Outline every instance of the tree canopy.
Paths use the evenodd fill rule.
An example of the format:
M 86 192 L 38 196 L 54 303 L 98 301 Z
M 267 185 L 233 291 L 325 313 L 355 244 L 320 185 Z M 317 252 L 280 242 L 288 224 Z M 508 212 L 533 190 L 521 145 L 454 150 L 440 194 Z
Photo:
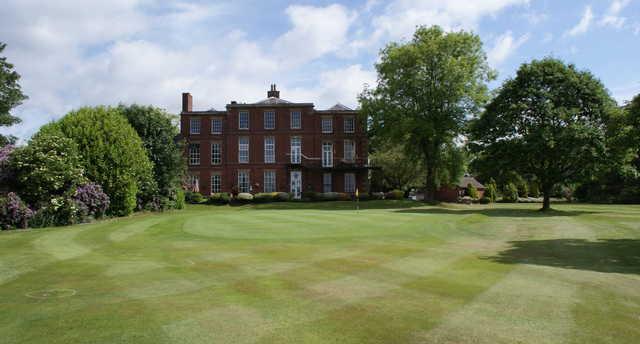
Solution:
M 580 181 L 595 170 L 606 159 L 606 126 L 608 118 L 615 109 L 615 104 L 600 81 L 587 71 L 578 70 L 574 65 L 567 65 L 558 59 L 546 58 L 522 65 L 514 78 L 506 80 L 495 97 L 487 106 L 482 115 L 471 123 L 471 148 L 479 154 L 479 158 L 491 160 L 495 164 L 524 176 L 533 176 L 539 184 L 544 197 L 543 210 L 550 209 L 550 196 L 555 185 Z
M 367 89 L 360 95 L 361 113 L 368 118 L 371 131 L 383 139 L 403 146 L 408 157 L 420 162 L 425 171 L 425 199 L 433 199 L 437 185 L 454 182 L 462 173 L 462 160 L 455 141 L 464 131 L 467 116 L 477 113 L 488 98 L 487 82 L 493 79 L 495 73 L 489 68 L 480 37 L 465 31 L 447 33 L 438 26 L 428 28 L 419 26 L 411 41 L 404 43 L 391 43 L 381 51 L 380 62 L 376 64 L 378 83 L 374 89 Z
M 185 163 L 182 152 L 181 142 L 176 142 L 175 138 L 179 133 L 178 129 L 172 122 L 174 116 L 159 108 L 151 106 L 134 105 L 127 106 L 121 105 L 119 109 L 140 137 L 149 158 L 153 164 L 153 170 L 154 178 L 157 184 L 162 208 L 175 206 L 175 199 L 177 195 L 177 189 L 181 187 L 181 182 L 185 167 Z
M 21 122 L 20 118 L 13 116 L 9 111 L 20 104 L 28 98 L 23 94 L 19 83 L 20 75 L 12 68 L 14 68 L 13 64 L 9 63 L 6 57 L 0 55 L 0 126 L 10 126 Z M 0 145 L 4 145 L 15 141 L 15 137 L 11 136 L 6 136 L 0 135 Z M 6 44 L 0 42 L 0 54 L 4 51 Z
M 89 180 L 101 185 L 110 200 L 109 214 L 116 215 L 128 215 L 135 209 L 136 205 L 143 206 L 137 198 L 144 199 L 144 195 L 153 194 L 153 190 L 156 186 L 152 174 L 153 164 L 148 158 L 141 139 L 117 108 L 100 106 L 98 107 L 85 107 L 69 113 L 60 120 L 43 127 L 38 135 L 45 133 L 52 133 L 65 136 L 73 140 L 78 147 L 80 153 L 82 165 Z

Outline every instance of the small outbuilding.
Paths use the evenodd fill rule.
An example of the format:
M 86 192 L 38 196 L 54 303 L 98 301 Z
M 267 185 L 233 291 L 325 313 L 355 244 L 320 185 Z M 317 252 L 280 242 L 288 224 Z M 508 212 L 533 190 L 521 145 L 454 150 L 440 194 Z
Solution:
M 478 181 L 472 176 L 468 174 L 466 174 L 459 179 L 457 183 L 448 186 L 444 186 L 439 189 L 436 193 L 436 199 L 440 201 L 447 202 L 457 202 L 461 198 L 465 196 L 469 196 L 468 189 L 469 184 L 473 185 L 478 191 L 478 198 L 483 198 L 485 190 L 485 186 Z

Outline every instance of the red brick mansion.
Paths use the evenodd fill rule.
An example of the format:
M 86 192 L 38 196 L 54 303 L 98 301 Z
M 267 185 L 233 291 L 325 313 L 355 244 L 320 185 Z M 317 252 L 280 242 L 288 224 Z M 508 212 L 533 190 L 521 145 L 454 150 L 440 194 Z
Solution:
M 281 99 L 275 85 L 271 85 L 266 99 L 253 103 L 241 103 L 234 101 L 226 105 L 226 111 L 195 111 L 192 107 L 192 96 L 188 93 L 182 94 L 181 134 L 186 140 L 186 153 L 190 182 L 204 194 L 223 192 L 270 192 L 281 191 L 291 193 L 293 198 L 300 198 L 303 191 L 355 193 L 356 188 L 364 192 L 367 184 L 367 138 L 364 123 L 356 111 L 339 104 L 325 110 L 316 110 L 313 103 L 294 103 Z

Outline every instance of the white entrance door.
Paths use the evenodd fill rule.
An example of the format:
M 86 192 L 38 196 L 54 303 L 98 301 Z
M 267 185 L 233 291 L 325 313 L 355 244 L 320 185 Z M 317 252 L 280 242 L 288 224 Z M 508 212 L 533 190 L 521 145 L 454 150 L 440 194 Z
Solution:
M 301 171 L 291 171 L 291 191 L 290 191 L 293 196 L 294 199 L 299 199 L 301 198 L 302 190 L 302 182 Z

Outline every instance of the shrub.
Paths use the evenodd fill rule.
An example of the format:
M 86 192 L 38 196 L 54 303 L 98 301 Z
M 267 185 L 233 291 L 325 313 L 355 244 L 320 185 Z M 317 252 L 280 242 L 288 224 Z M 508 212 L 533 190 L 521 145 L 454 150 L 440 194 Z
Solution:
M 337 193 L 339 202 L 340 201 L 348 201 L 352 200 L 352 195 L 347 193 Z
M 275 192 L 270 192 L 272 193 L 258 193 L 254 195 L 254 202 L 259 203 L 265 203 L 270 202 L 279 201 L 278 196 L 279 193 Z
M 152 169 L 153 165 L 147 156 L 141 139 L 117 108 L 101 107 L 86 107 L 71 112 L 57 122 L 44 126 L 38 134 L 48 133 L 68 137 L 76 143 L 81 157 L 81 164 L 85 171 L 85 176 L 90 180 L 101 185 L 109 197 L 111 203 L 107 213 L 120 216 L 129 214 L 136 208 L 137 194 L 141 195 L 140 200 L 149 199 L 149 194 L 153 194 L 155 186 Z
M 11 156 L 15 149 L 14 145 L 9 144 L 1 147 L 0 150 L 0 184 L 6 184 L 11 178 L 11 174 L 9 166 L 9 160 Z
M 483 197 L 479 200 L 480 205 L 481 204 L 488 204 L 492 203 L 492 201 L 489 197 L 485 196 Z
M 207 201 L 207 204 L 220 205 L 224 205 L 229 203 L 230 197 L 228 193 L 214 193 L 212 194 L 211 194 Z
M 252 194 L 248 193 L 239 193 L 237 196 L 232 199 L 232 203 L 241 204 L 247 204 L 253 202 L 254 198 L 254 197 Z
M 467 186 L 467 191 L 469 195 L 472 199 L 478 199 L 478 191 L 474 185 L 470 183 Z
M 518 193 L 519 197 L 521 197 L 525 198 L 529 196 L 529 189 L 528 185 L 526 181 L 521 181 L 523 182 L 518 185 Z
M 275 198 L 274 196 L 274 201 L 282 201 L 280 202 L 288 201 L 290 200 L 290 196 L 288 193 L 284 192 L 277 192 Z
M 194 204 L 199 204 L 205 202 L 205 199 L 202 194 L 198 192 L 186 191 L 185 194 L 185 200 L 187 203 Z
M 313 191 L 306 191 L 302 193 L 302 197 L 304 200 L 311 201 L 315 201 L 320 200 L 320 198 L 319 193 L 317 193 Z
M 367 201 L 372 199 L 369 193 L 361 193 L 358 195 L 358 199 L 361 201 Z
M 73 140 L 60 135 L 42 134 L 35 136 L 26 146 L 16 149 L 11 156 L 9 164 L 15 176 L 16 187 L 18 192 L 27 203 L 37 207 L 47 204 L 53 197 L 60 197 L 86 181 L 84 177 L 77 146 Z
M 484 194 L 486 198 L 488 198 L 491 203 L 496 202 L 497 198 L 497 187 L 495 182 L 492 178 L 486 186 L 485 193 L 486 194 Z
M 529 196 L 536 198 L 540 197 L 540 191 L 538 183 L 534 181 L 535 182 L 531 182 L 529 189 Z
M 370 198 L 373 200 L 380 200 L 384 199 L 385 195 L 383 192 L 374 192 L 370 194 Z
M 32 210 L 23 202 L 17 194 L 11 192 L 5 197 L 0 198 L 0 226 L 2 229 L 23 228 L 27 228 L 30 220 L 34 214 Z
M 108 195 L 105 193 L 100 185 L 93 183 L 88 183 L 77 188 L 73 197 L 77 204 L 82 218 L 88 216 L 95 218 L 100 218 L 105 214 L 109 206 L 110 202 Z
M 509 183 L 505 185 L 503 195 L 503 201 L 508 202 L 517 202 L 518 198 L 518 190 L 515 184 L 511 183 Z
M 385 195 L 385 199 L 401 200 L 404 196 L 404 192 L 400 190 L 393 190 L 391 191 L 386 193 Z
M 182 188 L 178 188 L 175 192 L 176 196 L 175 195 L 174 208 L 177 209 L 184 209 L 185 203 L 185 193 L 183 189 Z
M 324 201 L 335 201 L 339 200 L 339 193 L 335 192 L 327 192 L 325 193 L 320 193 L 318 196 L 319 200 Z

